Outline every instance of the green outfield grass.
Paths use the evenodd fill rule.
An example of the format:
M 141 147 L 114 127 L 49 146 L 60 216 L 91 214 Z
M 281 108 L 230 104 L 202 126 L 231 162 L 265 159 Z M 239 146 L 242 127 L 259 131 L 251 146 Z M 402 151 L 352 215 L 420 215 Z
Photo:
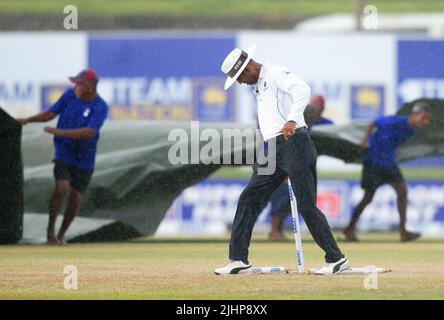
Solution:
M 394 269 L 391 273 L 379 275 L 377 283 L 378 289 L 370 290 L 364 287 L 365 275 L 320 276 L 293 274 L 215 276 L 212 269 L 223 265 L 226 261 L 228 237 L 205 240 L 196 238 L 168 239 L 147 238 L 125 243 L 79 244 L 66 246 L 26 245 L 0 246 L 0 299 L 213 299 L 440 299 L 444 299 L 444 239 L 426 239 L 411 243 L 398 243 L 398 234 L 361 234 L 362 243 L 340 243 L 343 251 L 347 253 L 353 266 L 358 267 L 373 265 Z M 250 252 L 251 261 L 257 266 L 282 266 L 290 267 L 295 265 L 295 251 L 293 241 L 272 243 L 265 240 L 265 235 L 255 233 Z M 306 267 L 321 266 L 323 253 L 306 234 L 303 243 Z M 63 286 L 65 276 L 63 272 L 65 265 L 76 265 L 78 272 L 78 290 L 66 290 Z
M 401 168 L 403 174 L 406 179 L 419 179 L 440 180 L 444 179 L 444 169 L 437 167 L 432 167 L 430 168 Z M 213 178 L 248 178 L 251 176 L 252 172 L 251 166 L 223 166 L 210 177 Z M 353 171 L 324 171 L 318 170 L 318 178 L 323 179 L 360 179 L 362 170 L 358 169 Z
M 17 0 L 13 1 L 7 0 L 0 0 L 0 12 L 11 13 L 21 13 L 28 12 L 58 14 L 62 13 L 63 7 L 68 4 L 76 5 L 80 13 L 90 13 L 104 15 L 126 14 L 143 15 L 149 14 L 174 16 L 175 15 L 239 16 L 248 16 L 281 17 L 290 18 L 296 16 L 315 15 L 339 12 L 352 12 L 354 3 L 350 0 L 321 0 L 317 1 L 309 0 L 281 0 L 277 1 L 259 0 L 246 0 L 242 1 L 232 0 L 167 0 L 133 0 L 129 1 L 111 0 L 73 0 L 68 2 L 57 0 Z M 380 0 L 366 2 L 377 7 L 380 12 L 444 11 L 444 5 L 443 1 L 429 0 L 409 0 L 405 1 L 397 0 L 388 1 Z

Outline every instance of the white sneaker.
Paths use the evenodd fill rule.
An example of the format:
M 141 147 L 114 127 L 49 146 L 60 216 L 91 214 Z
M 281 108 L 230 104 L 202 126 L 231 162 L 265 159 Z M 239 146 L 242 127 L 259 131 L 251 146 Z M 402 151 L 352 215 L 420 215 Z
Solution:
M 245 264 L 244 262 L 240 261 L 236 261 L 230 260 L 230 262 L 224 267 L 216 269 L 214 271 L 216 275 L 236 274 L 238 274 L 240 270 L 245 270 L 251 268 L 252 264 Z
M 341 259 L 333 263 L 328 263 L 323 267 L 322 267 L 317 270 L 316 270 L 315 274 L 328 275 L 335 274 L 339 273 L 348 268 L 349 268 L 349 263 L 348 259 L 345 255 L 344 258 Z

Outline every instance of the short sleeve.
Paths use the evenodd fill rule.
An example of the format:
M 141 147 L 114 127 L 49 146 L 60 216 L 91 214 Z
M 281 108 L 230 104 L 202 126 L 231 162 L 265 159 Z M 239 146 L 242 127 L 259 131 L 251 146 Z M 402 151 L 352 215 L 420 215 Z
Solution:
M 326 118 L 323 118 L 323 124 L 333 124 L 335 123 L 331 120 Z
M 406 119 L 405 117 L 395 116 L 384 116 L 377 118 L 374 123 L 379 128 L 385 126 L 398 125 L 406 123 Z
M 97 132 L 98 132 L 103 125 L 108 115 L 108 108 L 106 104 L 107 103 L 100 103 L 97 107 L 91 114 L 91 116 L 88 122 L 87 126 Z
M 378 118 L 374 120 L 374 122 L 377 128 L 380 128 L 390 123 L 391 123 L 391 117 L 389 116 L 383 116 Z
M 66 105 L 66 103 L 68 100 L 69 95 L 71 90 L 73 89 L 67 89 L 62 95 L 49 109 L 49 111 L 59 114 Z

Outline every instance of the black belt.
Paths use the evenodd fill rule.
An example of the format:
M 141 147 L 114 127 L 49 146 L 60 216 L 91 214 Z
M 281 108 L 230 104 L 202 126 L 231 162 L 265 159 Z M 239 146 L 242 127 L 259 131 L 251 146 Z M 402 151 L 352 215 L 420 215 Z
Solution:
M 308 128 L 304 126 L 304 127 L 297 128 L 292 136 L 304 133 L 308 133 Z M 286 141 L 283 134 L 280 135 L 268 140 L 269 141 L 275 139 L 276 141 L 276 143 L 280 143 Z M 291 138 L 290 136 L 289 138 Z

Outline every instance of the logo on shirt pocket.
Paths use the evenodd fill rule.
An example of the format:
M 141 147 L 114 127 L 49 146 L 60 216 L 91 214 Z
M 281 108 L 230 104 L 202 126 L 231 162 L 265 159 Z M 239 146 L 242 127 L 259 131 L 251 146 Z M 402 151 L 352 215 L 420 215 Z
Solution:
M 89 116 L 90 112 L 90 110 L 89 108 L 85 109 L 84 113 L 83 114 L 83 115 L 85 118 Z

